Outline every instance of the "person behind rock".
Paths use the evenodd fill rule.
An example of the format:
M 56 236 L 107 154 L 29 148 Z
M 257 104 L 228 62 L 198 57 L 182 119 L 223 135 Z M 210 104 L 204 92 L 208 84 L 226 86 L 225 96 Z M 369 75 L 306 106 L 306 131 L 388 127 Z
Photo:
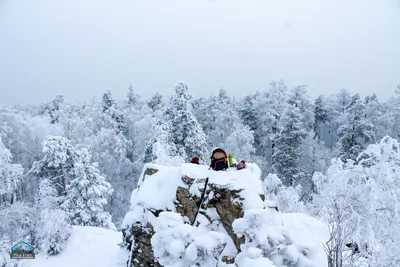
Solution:
M 199 164 L 199 158 L 195 156 L 193 158 L 192 156 L 191 163 L 194 164 Z
M 210 166 L 213 170 L 218 171 L 224 171 L 228 169 L 227 156 L 226 152 L 222 149 L 220 148 L 216 148 L 212 153 L 211 158 L 210 156 L 211 161 L 211 165 Z

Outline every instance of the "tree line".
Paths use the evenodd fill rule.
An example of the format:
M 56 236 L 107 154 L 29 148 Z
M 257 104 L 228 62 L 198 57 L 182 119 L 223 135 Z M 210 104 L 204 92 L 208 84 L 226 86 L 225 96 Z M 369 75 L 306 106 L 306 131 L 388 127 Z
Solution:
M 65 225 L 89 225 L 105 227 L 113 229 L 118 228 L 129 206 L 130 196 L 145 163 L 151 162 L 172 165 L 188 162 L 192 156 L 198 156 L 203 164 L 208 164 L 209 155 L 214 148 L 221 147 L 236 158 L 257 163 L 263 171 L 263 179 L 275 175 L 286 190 L 294 190 L 299 203 L 313 203 L 322 190 L 315 175 L 329 175 L 333 162 L 355 166 L 364 161 L 360 157 L 369 146 L 379 142 L 387 135 L 395 139 L 400 139 L 400 86 L 388 101 L 380 101 L 375 94 L 363 98 L 358 94 L 351 95 L 345 88 L 336 94 L 311 99 L 307 94 L 307 86 L 301 85 L 290 88 L 282 80 L 272 82 L 268 90 L 251 93 L 243 98 L 234 98 L 223 88 L 214 96 L 194 98 L 185 83 L 177 82 L 173 95 L 167 99 L 157 92 L 149 99 L 144 99 L 130 86 L 124 101 L 115 101 L 110 90 L 105 92 L 100 101 L 80 104 L 68 101 L 60 94 L 51 101 L 37 106 L 21 105 L 0 108 L 0 212 L 9 216 L 0 225 L 0 235 L 8 242 L 25 235 L 44 246 L 46 251 L 59 251 L 48 239 L 54 229 L 65 229 L 59 233 L 59 240 L 67 240 L 70 229 Z M 59 228 L 41 227 L 56 218 Z M 16 226 L 11 221 L 19 222 L 30 220 Z M 19 231 L 10 231 L 11 227 L 18 227 Z

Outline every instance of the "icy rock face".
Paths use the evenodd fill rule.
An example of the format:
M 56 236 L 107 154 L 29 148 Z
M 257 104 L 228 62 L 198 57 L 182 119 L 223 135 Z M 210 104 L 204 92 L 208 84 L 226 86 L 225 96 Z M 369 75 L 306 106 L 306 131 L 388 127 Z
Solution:
M 133 192 L 131 198 L 131 207 L 125 218 L 122 226 L 125 246 L 130 250 L 129 267 L 167 266 L 172 267 L 189 267 L 194 266 L 217 267 L 293 266 L 322 267 L 327 266 L 322 245 L 315 240 L 301 244 L 295 240 L 305 241 L 303 236 L 297 237 L 285 226 L 285 219 L 271 203 L 264 202 L 259 167 L 250 163 L 247 169 L 239 171 L 234 169 L 223 172 L 210 171 L 207 166 L 186 164 L 178 167 L 170 167 L 147 164 L 144 169 L 137 188 Z M 294 231 L 302 233 L 308 237 L 310 233 L 303 227 L 293 224 L 293 217 L 286 222 Z M 307 225 L 308 216 L 301 216 Z M 312 217 L 315 226 L 322 227 Z

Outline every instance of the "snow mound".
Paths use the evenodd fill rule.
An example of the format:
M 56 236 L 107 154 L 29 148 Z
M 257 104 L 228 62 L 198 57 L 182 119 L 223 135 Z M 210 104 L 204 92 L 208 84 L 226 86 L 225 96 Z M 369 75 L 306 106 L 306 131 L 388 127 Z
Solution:
M 126 250 L 117 245 L 121 242 L 121 232 L 118 232 L 102 228 L 83 226 L 74 226 L 72 233 L 65 248 L 61 254 L 54 256 L 47 256 L 43 254 L 37 254 L 35 259 L 27 260 L 19 260 L 20 264 L 25 267 L 71 267 L 86 267 L 90 266 L 103 267 L 118 267 L 126 265 L 126 260 L 128 256 Z
M 248 164 L 247 169 L 239 170 L 232 168 L 225 172 L 216 172 L 203 165 L 185 164 L 178 166 L 161 166 L 148 163 L 144 168 L 136 189 L 132 193 L 130 210 L 126 215 L 122 225 L 125 244 L 130 251 L 129 261 L 145 265 L 159 264 L 163 266 L 176 267 L 203 266 L 210 267 L 222 266 L 255 267 L 293 266 L 300 267 L 328 267 L 323 244 L 330 238 L 327 226 L 318 220 L 307 215 L 298 213 L 280 213 L 263 194 L 263 185 L 260 178 L 261 172 L 256 164 Z

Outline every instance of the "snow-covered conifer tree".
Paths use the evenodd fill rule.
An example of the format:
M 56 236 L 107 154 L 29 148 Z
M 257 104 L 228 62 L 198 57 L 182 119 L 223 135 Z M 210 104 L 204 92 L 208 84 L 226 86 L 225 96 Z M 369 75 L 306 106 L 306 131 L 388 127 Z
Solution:
M 43 154 L 43 158 L 39 161 L 34 162 L 33 166 L 32 171 L 40 179 L 48 178 L 55 184 L 56 188 L 60 195 L 67 193 L 66 186 L 74 176 L 71 172 L 73 170 L 75 162 L 78 160 L 78 153 L 68 140 L 63 137 L 57 136 L 46 136 L 44 141 L 42 143 L 43 148 L 42 150 Z
M 387 103 L 383 103 L 379 101 L 377 96 L 374 94 L 365 98 L 366 112 L 366 116 L 367 120 L 373 127 L 372 131 L 373 131 L 376 140 L 381 140 L 385 136 L 391 134 L 390 131 L 394 121 L 393 117 L 393 113 L 391 113 L 390 107 Z
M 107 90 L 103 95 L 102 101 L 101 104 L 103 112 L 105 112 L 109 110 L 109 109 L 115 105 L 115 101 L 112 96 L 112 94 L 110 90 Z
M 148 107 L 152 109 L 150 110 L 153 110 L 153 112 L 158 110 L 163 109 L 164 105 L 164 101 L 162 95 L 160 93 L 156 92 L 147 103 Z
M 255 105 L 256 100 L 254 95 L 247 95 L 242 102 L 242 104 L 240 108 L 239 109 L 239 113 L 242 120 L 245 125 L 249 126 L 250 130 L 251 130 L 255 133 L 256 133 L 259 126 L 258 121 L 257 115 L 256 104 Z M 257 143 L 258 138 L 255 134 L 255 144 L 257 147 L 258 141 Z
M 227 152 L 232 154 L 235 159 L 239 160 L 243 159 L 247 161 L 251 161 L 251 156 L 255 153 L 254 145 L 254 137 L 253 133 L 247 125 L 240 124 L 240 126 L 235 129 L 227 138 L 225 142 L 226 145 L 224 146 Z
M 173 140 L 178 149 L 184 149 L 187 157 L 197 156 L 204 159 L 207 155 L 207 145 L 206 136 L 203 131 L 203 130 L 192 113 L 189 101 L 191 100 L 191 96 L 188 91 L 188 87 L 183 82 L 179 82 L 175 87 L 175 95 L 171 98 L 170 107 L 168 114 L 171 120 L 171 125 Z
M 127 105 L 130 106 L 134 107 L 139 105 L 141 103 L 141 99 L 140 95 L 136 94 L 134 89 L 132 85 L 130 85 L 128 89 L 127 100 Z
M 4 145 L 0 137 L 0 204 L 6 202 L 11 204 L 16 201 L 16 191 L 22 180 L 23 169 L 20 164 L 12 164 L 12 156 L 10 152 Z
M 54 185 L 50 180 L 45 178 L 40 182 L 37 193 L 35 199 L 35 203 L 39 210 L 49 209 L 53 209 L 59 206 L 58 201 L 58 195 L 57 191 L 54 186 Z
M 301 156 L 300 146 L 307 135 L 302 122 L 302 117 L 300 111 L 296 106 L 290 105 L 284 114 L 281 120 L 282 125 L 282 129 L 276 136 L 274 141 L 275 145 L 274 153 L 272 157 L 273 170 L 283 182 L 284 186 L 292 186 L 298 183 L 298 179 L 304 175 L 304 170 L 301 164 Z
M 110 184 L 105 179 L 94 164 L 90 161 L 91 157 L 86 149 L 82 149 L 79 153 L 79 160 L 75 163 L 72 171 L 74 175 L 74 178 L 67 187 L 68 193 L 63 200 L 62 207 L 67 213 L 73 225 L 94 226 L 115 229 L 115 225 L 111 221 L 111 215 L 103 209 L 107 202 L 107 198 L 112 194 L 113 190 Z
M 150 140 L 146 142 L 146 149 L 144 161 L 146 163 L 153 163 L 171 165 L 179 164 L 185 162 L 182 156 L 187 152 L 183 151 L 179 151 L 173 142 L 173 140 L 170 123 L 162 119 L 156 123 L 154 130 L 154 137 Z
M 213 129 L 209 134 L 209 141 L 212 149 L 219 147 L 223 148 L 228 153 L 232 153 L 234 158 L 250 160 L 250 155 L 254 153 L 253 142 L 254 144 L 254 136 L 250 128 L 241 121 L 240 116 L 234 105 L 232 100 L 224 89 L 221 89 L 213 107 L 213 108 L 208 111 L 214 115 Z
M 129 198 L 127 197 L 134 188 L 137 178 L 135 176 L 133 163 L 129 159 L 129 155 L 132 144 L 121 132 L 118 133 L 111 129 L 106 129 L 104 128 L 92 138 L 90 146 L 90 151 L 93 156 L 93 161 L 99 164 L 98 170 L 106 176 L 114 189 L 114 191 L 109 202 L 109 209 L 115 221 L 119 221 L 124 215 L 129 206 Z
M 208 98 L 203 97 L 194 100 L 192 104 L 193 108 L 193 112 L 197 120 L 202 127 L 203 130 L 207 137 L 207 141 L 212 148 L 212 142 L 210 139 L 210 134 L 215 128 L 217 126 L 215 122 L 216 121 L 215 116 L 218 115 L 217 112 L 217 98 L 216 96 L 212 96 Z
M 288 104 L 288 88 L 283 80 L 275 81 L 270 83 L 270 88 L 267 92 L 255 94 L 255 109 L 257 112 L 257 129 L 255 133 L 256 153 L 260 158 L 264 166 L 263 170 L 267 173 L 271 172 L 271 167 L 273 164 L 273 156 L 276 144 L 275 145 L 276 135 L 282 130 L 282 118 Z
M 366 116 L 366 107 L 358 94 L 357 94 L 352 97 L 351 101 L 347 107 L 344 114 L 340 117 L 341 125 L 338 130 L 339 142 L 340 157 L 345 161 L 349 159 L 356 160 L 357 156 L 375 139 L 373 129 L 373 125 L 367 121 Z
M 103 95 L 102 101 L 101 103 L 102 113 L 100 117 L 103 121 L 102 120 L 102 124 L 106 126 L 106 128 L 113 128 L 116 130 L 121 131 L 125 131 L 125 124 L 124 119 L 118 106 L 115 100 L 113 99 L 112 94 L 110 90 L 107 90 Z
M 63 250 L 68 239 L 72 231 L 72 226 L 68 223 L 69 219 L 65 211 L 59 208 L 57 192 L 52 183 L 47 179 L 43 179 L 39 186 L 35 206 L 36 214 L 37 218 L 35 224 L 35 236 L 33 244 L 34 244 L 43 252 L 49 255 L 54 255 L 59 254 Z
M 314 108 L 314 123 L 313 128 L 315 135 L 319 141 L 321 138 L 321 132 L 322 130 L 324 125 L 328 122 L 329 122 L 329 114 L 326 105 L 324 96 L 320 95 L 315 101 Z
M 311 103 L 307 94 L 307 88 L 305 85 L 301 85 L 293 88 L 290 92 L 288 100 L 288 103 L 298 108 L 302 116 L 302 118 L 303 128 L 308 132 L 313 128 L 314 122 L 313 110 L 314 110 L 313 104 Z

